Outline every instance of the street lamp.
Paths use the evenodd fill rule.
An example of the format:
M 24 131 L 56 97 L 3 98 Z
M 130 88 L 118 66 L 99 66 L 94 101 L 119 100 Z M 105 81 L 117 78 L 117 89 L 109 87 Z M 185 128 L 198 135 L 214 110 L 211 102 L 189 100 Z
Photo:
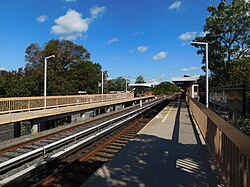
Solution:
M 54 57 L 56 56 L 54 55 L 52 55 L 44 58 L 46 59 L 43 61 L 45 61 L 44 72 L 44 108 L 46 108 L 46 103 L 47 89 L 47 59 Z
M 209 93 L 209 89 L 208 76 L 208 43 L 206 42 L 191 42 L 191 44 L 205 45 L 206 49 L 206 71 L 205 69 L 206 73 L 205 71 L 206 75 L 206 107 L 209 108 L 209 101 L 208 99 L 209 95 L 208 91 Z
M 102 84 L 101 82 L 102 88 L 101 87 L 102 93 L 102 103 L 103 101 L 103 93 L 104 85 L 103 87 L 104 77 L 104 71 L 102 71 Z
M 104 70 L 102 70 L 102 84 L 101 82 L 102 88 L 102 101 L 103 103 L 103 99 L 104 87 Z M 107 71 L 106 69 L 105 71 Z
M 125 90 L 127 93 L 127 80 L 131 77 L 129 76 L 124 78 L 126 79 L 126 90 Z

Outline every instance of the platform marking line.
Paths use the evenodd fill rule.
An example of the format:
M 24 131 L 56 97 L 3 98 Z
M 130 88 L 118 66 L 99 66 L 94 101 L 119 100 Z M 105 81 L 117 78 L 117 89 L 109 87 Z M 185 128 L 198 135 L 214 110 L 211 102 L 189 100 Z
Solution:
M 168 112 L 164 118 L 163 118 L 162 122 L 163 124 L 172 110 L 174 106 L 175 105 L 173 105 Z
M 179 103 L 180 99 L 179 98 L 177 102 L 174 103 L 174 105 L 172 105 L 172 106 L 162 121 L 163 124 L 172 110 L 174 106 L 176 106 L 176 103 L 177 103 L 177 107 L 179 107 L 180 101 Z

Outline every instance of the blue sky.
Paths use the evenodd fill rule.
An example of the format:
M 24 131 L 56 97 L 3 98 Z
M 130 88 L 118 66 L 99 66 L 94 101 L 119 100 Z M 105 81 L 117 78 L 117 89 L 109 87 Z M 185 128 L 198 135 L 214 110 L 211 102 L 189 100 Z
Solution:
M 25 66 L 25 49 L 32 43 L 39 43 L 41 46 L 51 39 L 69 39 L 76 43 L 84 46 L 90 52 L 92 61 L 101 64 L 104 70 L 108 70 L 109 78 L 115 78 L 119 76 L 129 77 L 132 83 L 137 76 L 142 75 L 147 82 L 151 82 L 158 83 L 164 81 L 170 81 L 172 77 L 187 75 L 195 75 L 204 74 L 201 68 L 201 56 L 196 55 L 196 49 L 189 44 L 192 39 L 197 35 L 202 35 L 203 26 L 208 15 L 207 7 L 212 4 L 218 5 L 221 0 L 112 0 L 45 0 L 41 1 L 27 0 L 0 0 L 0 21 L 1 25 L 0 34 L 0 69 L 13 70 Z

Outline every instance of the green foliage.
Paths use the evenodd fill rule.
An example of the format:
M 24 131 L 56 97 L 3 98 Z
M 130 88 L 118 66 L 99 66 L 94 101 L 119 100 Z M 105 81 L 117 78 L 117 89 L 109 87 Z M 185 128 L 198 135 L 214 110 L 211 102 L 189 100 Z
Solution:
M 250 18 L 249 13 L 250 7 L 250 3 L 243 0 L 233 0 L 231 4 L 226 3 L 226 1 L 222 0 L 217 8 L 213 5 L 209 6 L 208 10 L 211 14 L 206 20 L 204 27 L 205 37 L 196 37 L 195 41 L 203 41 L 209 43 L 209 68 L 215 83 L 216 81 L 216 85 L 211 86 L 216 86 L 228 84 L 233 84 L 232 76 L 239 67 L 240 64 L 244 66 L 242 63 L 238 64 L 237 60 L 249 58 L 250 38 L 249 36 L 250 32 Z M 205 46 L 200 46 L 193 44 L 195 46 L 200 48 L 197 52 L 197 54 L 203 54 L 203 58 L 202 63 L 205 64 Z M 235 65 L 238 67 L 235 69 Z
M 27 47 L 25 59 L 27 63 L 24 69 L 20 68 L 16 71 L 9 72 L 5 71 L 0 71 L 0 95 L 5 97 L 20 96 L 38 96 L 43 95 L 44 89 L 44 58 L 53 54 L 56 58 L 51 58 L 47 60 L 47 95 L 64 95 L 77 94 L 78 91 L 87 91 L 87 93 L 97 93 L 98 87 L 98 82 L 101 82 L 101 68 L 100 64 L 91 62 L 90 59 L 90 54 L 83 46 L 74 44 L 70 41 L 64 40 L 55 40 L 53 39 L 46 43 L 44 47 L 41 47 L 37 44 L 32 44 Z
M 250 85 L 250 36 L 250 2 L 245 0 L 233 0 L 230 4 L 223 0 L 222 0 L 218 7 L 212 5 L 207 8 L 211 15 L 207 17 L 204 29 L 205 37 L 196 37 L 195 41 L 199 41 L 208 42 L 209 50 L 209 68 L 211 72 L 210 87 L 215 87 L 229 85 L 245 84 L 249 89 Z M 249 136 L 250 132 L 250 126 L 249 119 L 243 119 L 237 123 L 237 128 Z M 203 58 L 202 63 L 205 64 L 205 46 L 193 45 L 200 48 L 197 52 L 197 54 L 202 54 Z M 203 76 L 198 81 L 201 93 L 205 91 L 205 81 Z M 249 91 L 247 91 L 246 97 L 248 97 Z M 246 102 L 250 100 L 247 98 Z
M 122 77 L 116 77 L 118 78 L 108 80 L 107 83 L 109 91 L 125 91 L 126 87 L 126 79 Z
M 243 58 L 241 59 L 240 59 L 231 64 L 231 67 L 232 73 L 230 77 L 230 82 L 234 84 L 244 84 L 248 85 L 249 88 L 250 86 L 250 58 Z
M 144 77 L 141 75 L 137 77 L 135 83 L 145 83 Z
M 152 90 L 155 94 L 155 95 L 159 95 L 162 94 L 169 95 L 179 91 L 178 85 L 177 87 L 176 85 L 169 82 L 164 82 L 160 83 L 161 84 L 155 86 Z
M 83 61 L 76 62 L 71 65 L 70 70 L 72 73 L 68 77 L 71 83 L 71 85 L 75 85 L 73 88 L 75 93 L 80 90 L 83 91 L 87 91 L 87 93 L 96 93 L 97 91 L 98 82 L 101 80 L 101 66 L 98 64 L 94 64 L 90 61 L 86 61 L 82 60 Z

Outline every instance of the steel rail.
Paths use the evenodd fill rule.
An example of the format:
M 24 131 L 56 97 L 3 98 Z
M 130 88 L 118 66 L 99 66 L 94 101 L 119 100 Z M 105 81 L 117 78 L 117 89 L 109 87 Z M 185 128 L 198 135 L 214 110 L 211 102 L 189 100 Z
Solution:
M 84 146 L 89 144 L 97 139 L 98 139 L 113 131 L 113 130 L 118 128 L 128 121 L 132 120 L 150 108 L 162 102 L 168 98 L 163 98 L 154 103 L 153 103 L 149 106 L 145 106 L 129 113 L 113 119 L 98 125 L 98 127 L 92 127 L 90 131 L 94 129 L 98 129 L 98 131 L 90 136 L 61 151 L 58 152 L 53 155 L 46 158 L 38 163 L 35 164 L 23 170 L 22 171 L 0 181 L 0 185 L 5 185 L 18 178 L 27 173 L 31 172 L 37 168 L 43 166 L 56 159 L 58 159 L 67 155 L 83 147 Z M 105 125 L 111 121 L 117 121 L 118 118 L 121 118 L 122 120 L 117 122 L 117 123 L 112 124 L 106 128 L 105 128 L 101 130 L 97 128 L 104 125 Z M 130 116 L 125 119 L 123 118 L 127 116 Z M 63 138 L 66 139 L 70 139 L 68 136 L 67 138 Z M 78 133 L 76 134 L 81 134 L 82 132 Z M 69 136 L 72 138 L 73 135 Z M 39 150 L 41 149 L 40 147 Z
M 0 163 L 0 173 L 2 173 L 14 167 L 30 160 L 34 158 L 36 158 L 42 155 L 45 157 L 47 152 L 54 150 L 59 147 L 65 145 L 70 142 L 75 141 L 80 138 L 84 136 L 88 135 L 94 132 L 95 131 L 99 131 L 105 127 L 106 125 L 111 124 L 118 121 L 123 119 L 133 114 L 137 113 L 141 113 L 146 110 L 156 105 L 161 102 L 168 98 L 164 98 L 157 101 L 158 102 L 150 103 L 152 104 L 140 108 L 123 115 L 107 121 L 93 127 L 91 127 L 83 131 L 62 139 L 49 144 L 42 147 L 29 152 L 11 159 L 4 162 Z

